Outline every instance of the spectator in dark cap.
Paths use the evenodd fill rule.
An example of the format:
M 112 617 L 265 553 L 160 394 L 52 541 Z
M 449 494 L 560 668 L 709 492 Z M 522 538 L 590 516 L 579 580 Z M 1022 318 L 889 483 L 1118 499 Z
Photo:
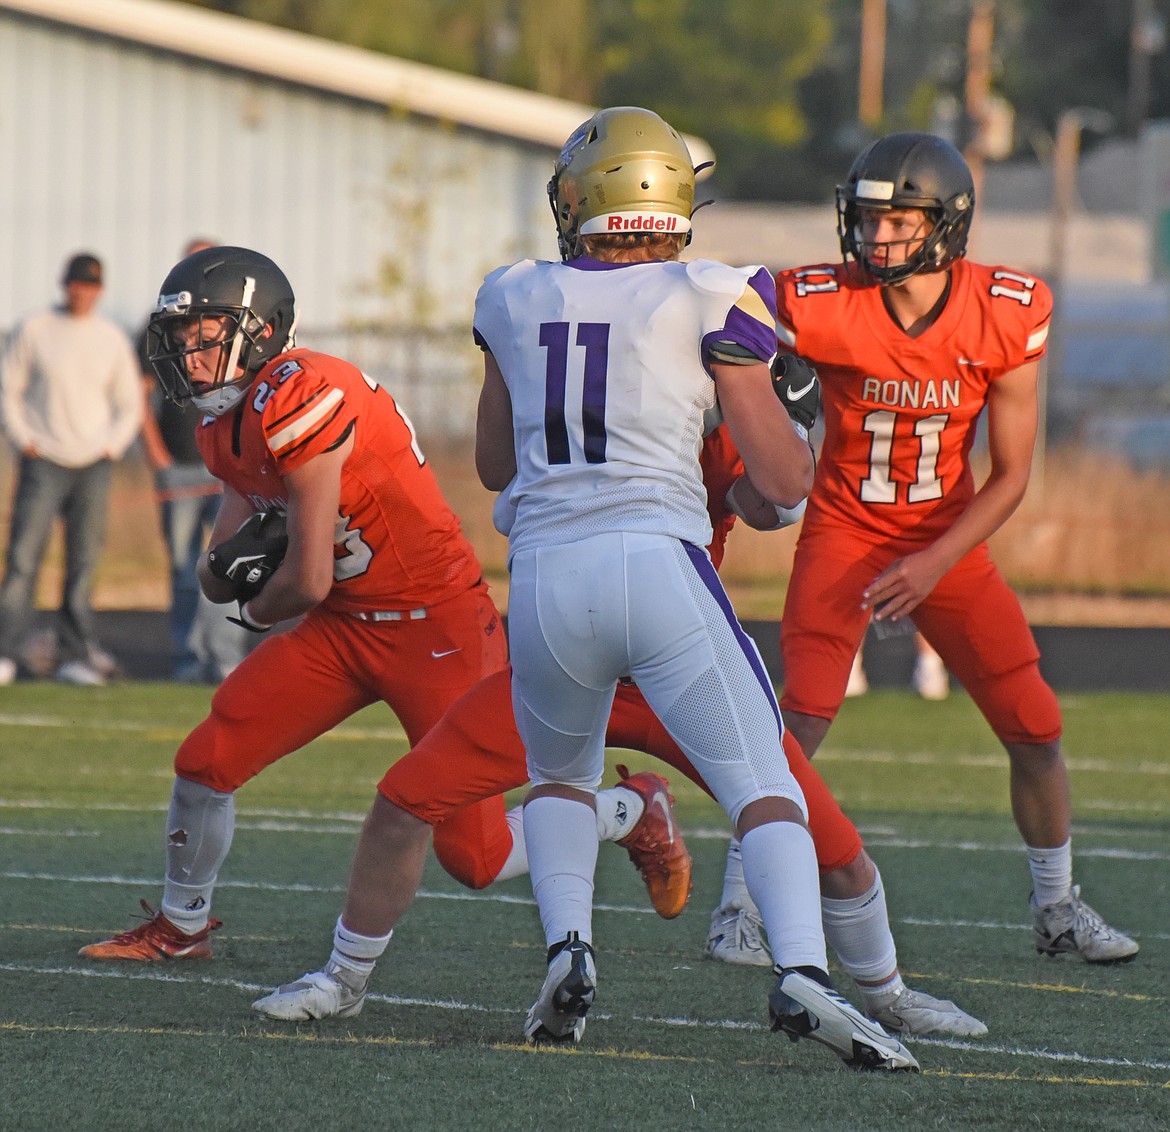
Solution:
M 96 284 L 100 287 L 103 282 L 101 261 L 94 255 L 87 253 L 79 253 L 72 258 L 67 265 L 63 281 L 65 284 L 76 283 Z
M 68 260 L 62 279 L 64 303 L 31 315 L 13 331 L 0 358 L 0 421 L 19 461 L 3 583 L 0 587 L 0 685 L 15 680 L 20 646 L 34 609 L 35 586 L 55 520 L 59 517 L 64 525 L 65 581 L 57 625 L 58 680 L 78 685 L 102 685 L 113 668 L 113 659 L 99 646 L 94 633 L 91 600 L 94 576 L 104 537 L 112 463 L 122 457 L 139 432 L 142 416 L 140 385 L 133 349 L 125 332 L 95 311 L 103 287 L 102 262 L 92 253 L 78 253 Z

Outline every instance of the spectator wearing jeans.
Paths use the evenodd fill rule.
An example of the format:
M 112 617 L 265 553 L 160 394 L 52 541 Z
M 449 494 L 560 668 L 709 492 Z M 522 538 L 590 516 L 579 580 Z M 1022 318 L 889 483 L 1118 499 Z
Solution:
M 65 302 L 29 316 L 11 335 L 0 361 L 0 420 L 19 462 L 4 578 L 0 590 L 0 684 L 11 683 L 16 675 L 18 650 L 33 614 L 36 582 L 55 520 L 60 516 L 64 526 L 65 580 L 57 627 L 59 665 L 55 676 L 63 682 L 82 685 L 104 684 L 112 659 L 98 647 L 94 633 L 91 600 L 94 576 L 104 537 L 112 464 L 123 456 L 141 428 L 141 394 L 132 345 L 123 330 L 95 311 L 103 286 L 102 264 L 96 256 L 83 252 L 69 259 L 62 281 Z
M 143 445 L 154 472 L 154 486 L 170 567 L 171 601 L 169 622 L 172 651 L 172 676 L 179 681 L 219 683 L 242 659 L 249 647 L 249 633 L 228 621 L 223 607 L 212 604 L 202 593 L 195 571 L 218 513 L 222 496 L 222 483 L 207 470 L 196 444 L 195 431 L 202 414 L 188 401 L 178 403 L 162 395 L 147 355 L 145 327 L 138 341 L 139 364 L 144 385 L 145 405 L 142 432 Z M 198 239 L 190 241 L 184 256 L 215 246 L 213 241 Z

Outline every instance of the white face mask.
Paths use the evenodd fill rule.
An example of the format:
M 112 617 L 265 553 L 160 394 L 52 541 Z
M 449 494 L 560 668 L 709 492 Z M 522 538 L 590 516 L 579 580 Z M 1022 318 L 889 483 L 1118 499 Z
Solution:
M 191 403 L 203 414 L 218 417 L 233 408 L 241 399 L 247 390 L 247 386 L 234 385 L 217 387 L 205 394 L 190 397 Z

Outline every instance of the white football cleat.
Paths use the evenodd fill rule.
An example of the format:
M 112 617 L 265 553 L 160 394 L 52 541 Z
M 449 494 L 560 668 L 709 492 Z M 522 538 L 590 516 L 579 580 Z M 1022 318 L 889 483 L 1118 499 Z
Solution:
M 778 979 L 769 996 L 769 1012 L 772 1030 L 785 1032 L 794 1041 L 807 1038 L 828 1046 L 852 1069 L 919 1072 L 918 1062 L 908 1050 L 878 1024 L 866 1018 L 843 997 L 796 970 L 776 967 Z
M 1034 941 L 1037 952 L 1053 957 L 1059 954 L 1074 954 L 1088 962 L 1105 964 L 1131 961 L 1137 954 L 1140 946 L 1134 940 L 1105 923 L 1099 914 L 1080 898 L 1080 886 L 1074 886 L 1066 897 L 1056 903 L 1042 907 L 1037 904 L 1034 894 L 1029 898 L 1032 912 Z
M 922 1035 L 941 1034 L 953 1036 L 980 1036 L 987 1033 L 987 1026 L 981 1021 L 959 1008 L 951 1001 L 938 999 L 923 992 L 904 987 L 892 995 L 860 986 L 865 1014 L 892 1034 Z
M 948 672 L 940 656 L 932 651 L 919 653 L 916 660 L 912 678 L 913 687 L 921 698 L 932 701 L 941 701 L 948 697 L 950 689 Z
M 707 956 L 712 959 L 734 965 L 767 966 L 772 965 L 772 957 L 763 937 L 763 923 L 757 911 L 733 904 L 720 907 L 713 912 L 705 950 Z
M 54 678 L 59 683 L 82 687 L 97 687 L 104 686 L 107 682 L 103 676 L 87 662 L 82 660 L 70 660 L 60 665 L 56 670 Z
M 301 1021 L 321 1019 L 329 1017 L 354 1017 L 362 1011 L 369 978 L 341 967 L 331 959 L 323 970 L 306 974 L 296 981 L 282 985 L 268 995 L 253 1002 L 252 1009 L 268 1018 L 286 1021 Z
M 576 932 L 569 934 L 564 944 L 549 962 L 548 971 L 537 1000 L 528 1012 L 524 1028 L 525 1038 L 531 1045 L 542 1041 L 565 1042 L 579 1042 L 585 1027 L 585 1016 L 594 1001 L 597 977 L 594 948 L 579 939 Z

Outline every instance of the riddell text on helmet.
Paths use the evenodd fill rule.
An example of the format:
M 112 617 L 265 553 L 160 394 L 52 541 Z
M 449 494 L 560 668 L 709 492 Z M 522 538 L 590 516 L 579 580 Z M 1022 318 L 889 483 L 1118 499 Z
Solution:
M 679 218 L 675 216 L 666 217 L 650 215 L 637 215 L 631 216 L 611 215 L 607 217 L 608 225 L 608 231 L 635 231 L 639 230 L 672 231 L 677 231 Z

